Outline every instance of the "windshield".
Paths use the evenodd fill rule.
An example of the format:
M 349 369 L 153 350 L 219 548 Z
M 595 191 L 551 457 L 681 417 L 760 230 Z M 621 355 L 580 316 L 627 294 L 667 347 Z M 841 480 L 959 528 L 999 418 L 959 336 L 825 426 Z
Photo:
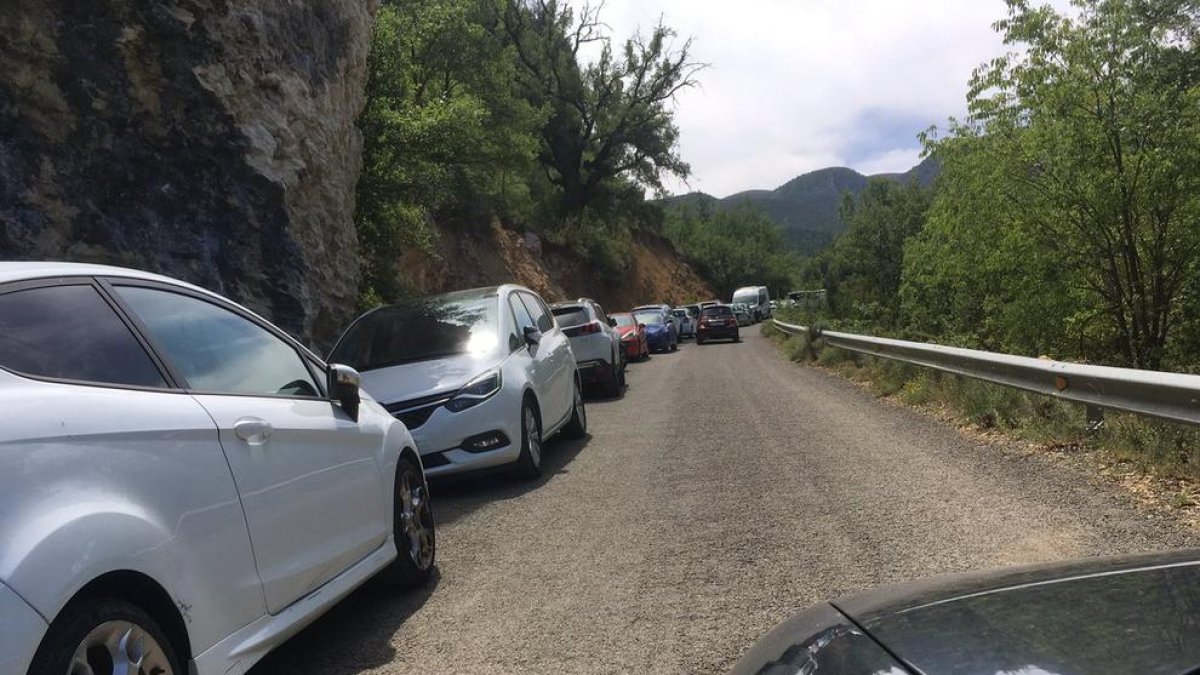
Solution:
M 739 303 L 754 304 L 758 302 L 759 295 L 757 291 L 746 291 L 744 292 L 739 292 L 733 296 L 733 303 Z
M 648 325 L 660 325 L 664 323 L 664 315 L 660 312 L 635 312 L 634 315 L 639 323 L 642 323 Z
M 672 311 L 672 314 L 677 317 L 683 318 L 687 318 L 689 315 L 687 311 L 682 309 L 677 309 Z
M 483 356 L 493 353 L 498 347 L 497 297 L 495 293 L 466 292 L 423 298 L 381 308 L 366 315 L 349 329 L 330 354 L 330 362 L 346 364 L 360 371 L 364 371 L 407 363 L 464 354 Z
M 628 326 L 633 327 L 637 325 L 637 322 L 631 314 L 615 314 L 609 316 L 616 321 L 617 326 Z

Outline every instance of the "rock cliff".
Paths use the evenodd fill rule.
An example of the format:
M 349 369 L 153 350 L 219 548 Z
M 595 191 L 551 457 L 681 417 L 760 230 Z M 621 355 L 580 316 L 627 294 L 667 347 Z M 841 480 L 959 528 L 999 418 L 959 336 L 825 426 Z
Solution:
M 0 258 L 64 259 L 127 265 L 182 278 L 235 298 L 316 346 L 327 346 L 355 309 L 359 264 L 352 218 L 361 144 L 354 122 L 362 106 L 372 2 L 365 0 L 8 0 L 0 4 Z

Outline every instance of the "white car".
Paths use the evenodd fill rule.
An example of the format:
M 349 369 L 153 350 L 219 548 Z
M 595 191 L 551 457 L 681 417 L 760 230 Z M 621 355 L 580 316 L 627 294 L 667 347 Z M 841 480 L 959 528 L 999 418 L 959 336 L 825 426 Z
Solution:
M 377 572 L 403 584 L 422 583 L 431 576 L 435 551 L 434 529 L 422 467 L 409 432 L 368 396 L 360 395 L 352 368 L 327 364 L 262 318 L 215 294 L 165 277 L 119 268 L 58 263 L 0 263 L 0 585 L 0 674 L 240 674 Z
M 510 465 L 523 477 L 532 478 L 541 474 L 543 441 L 559 431 L 576 438 L 585 436 L 587 421 L 576 364 L 569 341 L 538 294 L 520 286 L 506 285 L 418 298 L 372 310 L 355 321 L 335 344 L 330 358 L 360 370 L 364 388 L 407 426 L 417 443 L 426 472 L 431 476 Z
M 680 339 L 687 337 L 694 337 L 696 325 L 691 313 L 685 308 L 676 308 L 671 311 L 678 324 L 679 330 L 678 334 Z
M 619 334 L 615 329 L 616 323 L 607 316 L 602 307 L 593 300 L 582 298 L 574 302 L 556 303 L 550 306 L 556 322 L 570 339 L 571 348 L 575 358 L 582 382 L 600 384 L 607 396 L 618 396 L 625 383 L 625 369 L 626 361 Z

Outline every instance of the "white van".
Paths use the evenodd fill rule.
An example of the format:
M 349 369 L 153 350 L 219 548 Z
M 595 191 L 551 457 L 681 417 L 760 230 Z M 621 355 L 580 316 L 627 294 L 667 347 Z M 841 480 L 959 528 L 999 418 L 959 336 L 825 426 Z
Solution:
M 766 286 L 739 287 L 733 294 L 731 304 L 744 303 L 750 310 L 752 319 L 756 322 L 769 318 L 772 314 L 769 292 Z

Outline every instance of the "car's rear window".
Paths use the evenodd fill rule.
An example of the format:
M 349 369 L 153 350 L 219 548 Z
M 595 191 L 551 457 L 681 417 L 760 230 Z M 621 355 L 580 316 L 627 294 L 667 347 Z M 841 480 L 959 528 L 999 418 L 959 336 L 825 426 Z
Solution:
M 613 315 L 610 315 L 616 322 L 618 326 L 636 326 L 637 323 L 633 316 L 629 314 L 617 314 Z
M 579 306 L 557 307 L 551 310 L 560 326 L 567 327 L 582 325 L 591 321 L 585 309 Z
M 733 312 L 728 306 L 709 306 L 702 309 L 702 316 L 708 317 L 721 316 L 732 316 Z

